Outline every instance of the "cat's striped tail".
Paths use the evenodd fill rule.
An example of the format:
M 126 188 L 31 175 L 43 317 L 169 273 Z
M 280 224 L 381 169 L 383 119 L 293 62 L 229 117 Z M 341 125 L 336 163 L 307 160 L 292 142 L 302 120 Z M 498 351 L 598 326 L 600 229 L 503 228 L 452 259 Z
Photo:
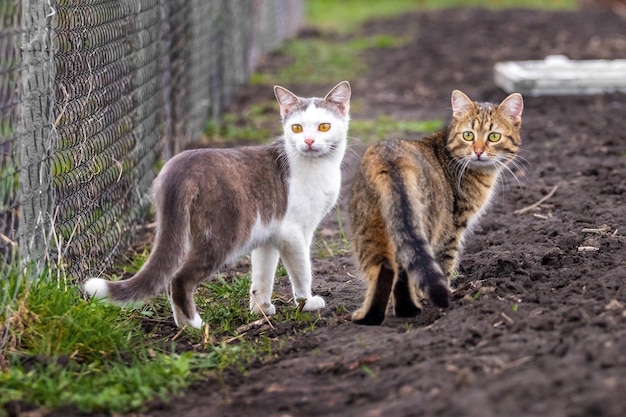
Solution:
M 404 178 L 402 173 L 407 174 L 406 170 L 390 169 L 387 174 L 388 178 L 388 185 L 379 190 L 379 194 L 382 211 L 387 223 L 388 231 L 396 249 L 396 259 L 399 268 L 405 271 L 412 282 L 416 284 L 432 303 L 439 307 L 444 308 L 448 307 L 450 298 L 448 280 L 435 258 L 431 247 L 424 235 L 420 218 L 424 214 L 421 209 L 419 200 L 407 190 L 407 184 L 417 184 L 416 178 Z
M 84 285 L 84 290 L 92 297 L 104 299 L 119 304 L 145 300 L 160 294 L 166 290 L 170 282 L 172 276 L 181 265 L 188 245 L 189 221 L 188 203 L 182 195 L 195 194 L 177 182 L 174 175 L 165 175 L 165 166 L 162 173 L 155 181 L 155 201 L 157 216 L 157 231 L 153 248 L 148 259 L 137 273 L 132 278 L 116 281 L 109 281 L 99 278 L 89 278 Z

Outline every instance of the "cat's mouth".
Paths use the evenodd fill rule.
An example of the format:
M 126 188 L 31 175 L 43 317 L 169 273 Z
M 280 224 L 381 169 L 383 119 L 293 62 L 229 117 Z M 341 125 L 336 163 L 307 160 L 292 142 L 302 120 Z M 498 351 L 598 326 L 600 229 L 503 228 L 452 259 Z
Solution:
M 325 153 L 322 149 L 318 148 L 309 147 L 307 148 L 301 148 L 300 151 L 303 155 L 314 157 L 315 156 L 320 156 L 324 154 Z
M 491 158 L 488 158 L 481 157 L 477 158 L 471 158 L 469 162 L 470 162 L 470 166 L 477 168 L 493 168 L 497 166 L 498 165 L 497 161 Z
M 299 147 L 299 152 L 303 155 L 309 157 L 321 157 L 329 154 L 335 151 L 337 147 L 336 145 L 330 145 L 326 146 Z

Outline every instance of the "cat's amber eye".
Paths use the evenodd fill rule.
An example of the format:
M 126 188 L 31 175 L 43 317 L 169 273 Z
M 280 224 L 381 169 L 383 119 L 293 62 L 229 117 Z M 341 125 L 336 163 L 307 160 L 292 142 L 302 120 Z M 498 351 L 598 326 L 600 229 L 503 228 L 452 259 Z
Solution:
M 320 125 L 319 123 L 318 130 L 321 132 L 325 132 L 329 131 L 331 126 L 330 123 L 321 123 Z
M 470 131 L 464 131 L 462 135 L 463 139 L 467 141 L 472 141 L 474 138 L 474 133 Z
M 501 138 L 501 134 L 497 132 L 490 132 L 488 136 L 488 140 L 491 142 L 498 142 Z
M 291 127 L 292 132 L 295 133 L 300 133 L 304 130 L 303 129 L 302 125 L 298 124 L 293 124 Z

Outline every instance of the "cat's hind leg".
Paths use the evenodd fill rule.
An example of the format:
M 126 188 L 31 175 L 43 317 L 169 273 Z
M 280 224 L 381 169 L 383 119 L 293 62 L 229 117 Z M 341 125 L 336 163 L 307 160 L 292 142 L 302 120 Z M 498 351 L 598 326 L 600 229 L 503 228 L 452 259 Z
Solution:
M 251 277 L 250 298 L 250 311 L 257 313 L 263 312 L 268 315 L 273 315 L 276 311 L 275 306 L 272 304 L 271 299 L 273 289 L 275 273 L 279 258 L 279 253 L 278 249 L 271 245 L 265 245 L 252 251 L 251 256 L 252 270 Z
M 370 265 L 364 272 L 364 278 L 368 284 L 368 288 L 366 294 L 362 307 L 355 311 L 352 315 L 352 321 L 357 324 L 366 325 L 379 325 L 383 322 L 385 318 L 394 281 L 395 271 L 386 261 L 385 263 Z
M 188 324 L 193 328 L 200 329 L 204 324 L 195 307 L 195 303 L 193 300 L 193 296 L 188 300 L 181 302 L 180 294 L 172 285 L 167 291 L 167 296 L 171 306 L 174 319 L 177 327 L 181 328 Z M 178 294 L 176 299 L 173 294 Z
M 419 302 L 416 289 L 412 282 L 409 281 L 408 276 L 405 270 L 401 269 L 395 282 L 393 288 L 392 299 L 396 316 L 401 317 L 412 317 L 421 313 L 422 309 Z
M 203 324 L 202 320 L 196 310 L 194 299 L 194 293 L 200 282 L 209 277 L 218 267 L 220 263 L 212 262 L 207 254 L 212 252 L 205 250 L 199 251 L 195 251 L 188 256 L 185 262 L 179 270 L 173 276 L 168 294 L 168 298 L 171 305 L 175 321 L 178 327 L 182 327 L 187 324 L 195 328 L 201 328 Z
M 305 303 L 303 307 L 303 311 L 315 311 L 325 307 L 325 301 L 321 296 L 312 296 L 312 277 L 310 255 L 310 246 L 302 236 L 293 235 L 287 240 L 283 241 L 280 251 L 280 256 L 289 275 L 293 290 L 294 298 L 297 305 L 304 299 Z

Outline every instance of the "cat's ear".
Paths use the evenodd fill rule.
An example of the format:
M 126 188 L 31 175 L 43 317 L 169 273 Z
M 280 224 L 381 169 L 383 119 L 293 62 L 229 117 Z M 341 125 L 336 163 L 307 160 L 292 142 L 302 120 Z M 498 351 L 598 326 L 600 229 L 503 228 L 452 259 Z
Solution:
M 465 94 L 459 90 L 453 90 L 451 97 L 451 102 L 453 113 L 453 118 L 458 118 L 464 115 L 471 110 L 475 108 L 475 103 Z
M 521 122 L 521 115 L 524 107 L 522 95 L 518 93 L 513 93 L 504 99 L 499 106 L 499 108 L 504 115 L 508 118 L 517 126 Z
M 279 86 L 274 86 L 274 92 L 275 96 L 279 104 L 281 117 L 284 119 L 288 116 L 290 112 L 301 105 L 300 99 L 294 94 L 288 90 L 283 87 Z
M 338 106 L 343 115 L 346 116 L 348 115 L 350 107 L 351 89 L 350 85 L 348 81 L 342 81 L 332 88 L 326 96 L 325 95 L 324 101 L 332 103 Z

